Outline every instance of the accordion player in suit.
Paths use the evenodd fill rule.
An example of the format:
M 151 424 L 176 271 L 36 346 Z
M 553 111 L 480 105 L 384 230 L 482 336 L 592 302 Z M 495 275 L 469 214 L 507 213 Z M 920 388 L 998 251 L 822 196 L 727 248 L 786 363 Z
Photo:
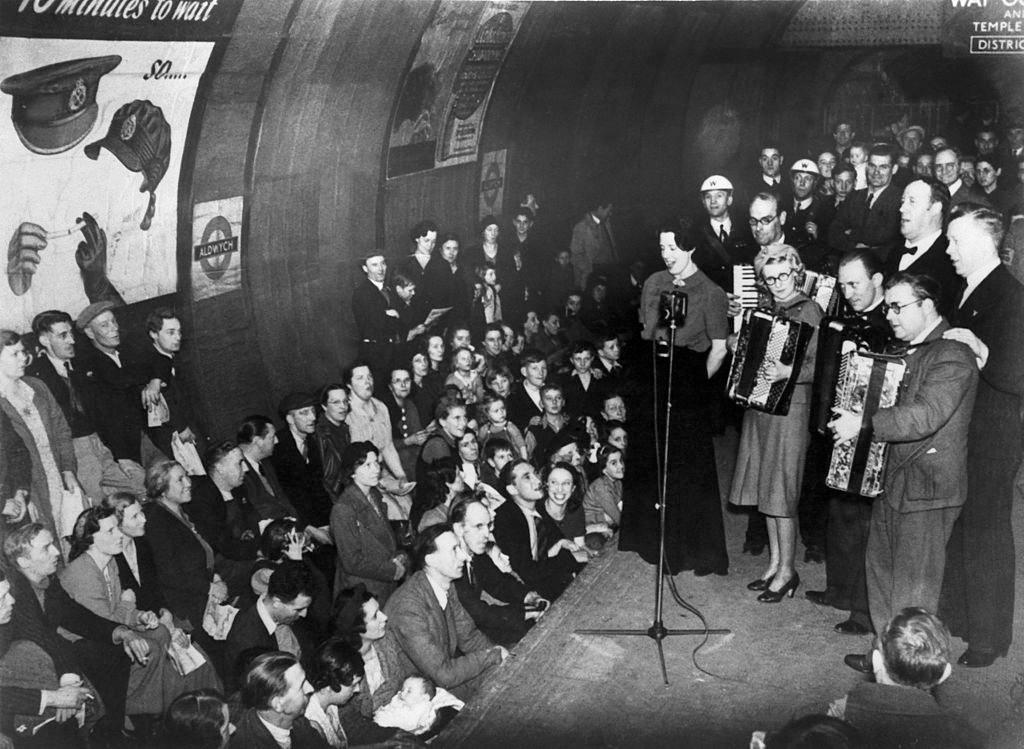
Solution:
M 755 505 L 768 519 L 770 558 L 768 567 L 762 576 L 748 585 L 749 589 L 761 592 L 757 599 L 762 602 L 780 602 L 785 595 L 792 596 L 799 584 L 799 577 L 794 568 L 797 523 L 796 516 L 806 453 L 810 437 L 808 429 L 818 323 L 822 316 L 821 308 L 799 290 L 806 270 L 799 254 L 793 247 L 783 244 L 766 246 L 755 260 L 755 273 L 772 297 L 772 312 L 791 321 L 806 323 L 814 327 L 815 332 L 808 345 L 802 363 L 795 360 L 790 365 L 774 359 L 761 362 L 766 380 L 772 383 L 782 382 L 796 376 L 788 415 L 772 414 L 749 409 L 744 416 L 738 454 L 729 501 L 737 505 Z M 751 208 L 751 216 L 756 219 L 754 211 L 771 204 L 755 202 Z
M 873 502 L 867 548 L 866 567 L 869 607 L 874 629 L 880 633 L 892 616 L 906 606 L 919 606 L 932 611 L 937 610 L 946 560 L 946 544 L 967 495 L 967 435 L 978 383 L 978 369 L 972 349 L 961 342 L 942 338 L 949 324 L 938 312 L 936 302 L 940 293 L 937 283 L 928 276 L 898 272 L 885 283 L 886 312 L 895 337 L 907 344 L 907 371 L 897 405 L 879 409 L 872 418 L 874 438 L 888 442 L 890 450 L 884 484 L 884 494 Z M 860 416 L 839 409 L 830 425 L 838 442 L 855 438 L 860 429 Z M 848 655 L 846 663 L 857 670 L 870 671 L 866 656 Z

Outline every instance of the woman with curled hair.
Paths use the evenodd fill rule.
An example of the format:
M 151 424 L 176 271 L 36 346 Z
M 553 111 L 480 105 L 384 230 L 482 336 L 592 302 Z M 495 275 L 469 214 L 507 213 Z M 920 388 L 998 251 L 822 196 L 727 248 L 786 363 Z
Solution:
M 59 405 L 44 383 L 36 378 L 23 376 L 32 356 L 25 349 L 21 334 L 0 328 L 0 408 L 8 429 L 22 442 L 30 457 L 31 477 L 29 508 L 34 520 L 41 523 L 59 540 L 71 532 L 71 527 L 65 527 L 61 511 L 65 492 L 79 491 L 84 501 L 88 502 L 76 476 L 77 466 L 70 428 Z M 66 524 L 73 522 L 73 510 Z M 9 451 L 5 445 L 5 459 Z
M 176 694 L 191 688 L 220 687 L 219 679 L 208 661 L 187 675 L 181 676 L 165 654 L 172 643 L 186 649 L 190 643 L 184 631 L 177 627 L 168 611 L 156 612 L 138 609 L 134 592 L 122 590 L 114 557 L 122 552 L 124 537 L 119 527 L 116 511 L 109 507 L 97 506 L 84 511 L 78 518 L 71 541 L 70 563 L 59 574 L 62 586 L 73 599 L 99 617 L 125 625 L 139 632 L 149 643 L 149 658 L 133 658 L 127 692 L 126 712 L 133 716 L 154 716 L 162 714 Z
M 364 676 L 359 699 L 359 711 L 364 717 L 370 718 L 376 709 L 384 705 L 400 688 L 404 677 L 399 664 L 398 642 L 392 638 L 385 638 L 387 617 L 375 596 L 367 590 L 365 585 L 360 584 L 340 591 L 335 606 L 335 630 L 339 637 L 345 638 L 359 653 Z
M 308 664 L 307 678 L 314 691 L 307 704 L 305 717 L 318 728 L 333 749 L 343 749 L 348 747 L 348 741 L 339 716 L 339 709 L 350 701 L 358 692 L 364 675 L 363 658 L 353 645 L 341 638 L 331 638 L 319 647 Z
M 201 689 L 180 694 L 171 703 L 164 716 L 162 735 L 166 749 L 225 749 L 234 730 L 230 720 L 228 704 L 219 692 L 208 689 Z
M 748 409 L 744 415 L 738 454 L 729 502 L 739 505 L 756 505 L 761 513 L 767 516 L 770 552 L 769 565 L 762 575 L 748 585 L 748 589 L 759 592 L 758 601 L 775 604 L 787 595 L 792 597 L 800 582 L 795 563 L 797 524 L 796 518 L 806 455 L 810 439 L 809 425 L 811 394 L 817 345 L 817 327 L 823 315 L 821 308 L 800 290 L 805 274 L 804 264 L 796 250 L 788 245 L 771 245 L 762 249 L 753 262 L 758 282 L 771 296 L 770 312 L 791 320 L 812 325 L 815 331 L 796 377 L 796 383 L 788 415 L 776 415 Z M 773 382 L 784 381 L 793 374 L 793 366 L 776 359 L 762 363 L 763 373 Z
M 460 459 L 453 456 L 439 458 L 427 466 L 423 486 L 416 492 L 416 502 L 411 511 L 410 520 L 418 532 L 431 525 L 447 522 L 449 510 L 454 499 L 466 488 L 459 467 Z
M 384 603 L 399 581 L 404 577 L 407 567 L 407 556 L 398 550 L 396 539 L 387 516 L 387 510 L 378 487 L 381 473 L 380 452 L 371 442 L 361 441 L 350 444 L 342 457 L 343 473 L 348 483 L 341 496 L 334 500 L 330 516 L 330 528 L 337 552 L 337 561 L 334 591 L 362 583 Z
M 443 392 L 444 388 L 445 377 L 440 369 L 434 367 L 429 348 L 433 347 L 436 353 L 443 359 L 444 346 L 443 339 L 439 336 L 431 336 L 411 356 L 409 370 L 413 381 L 410 396 L 415 404 L 420 417 L 421 424 L 427 425 L 433 420 L 435 407 Z
M 191 500 L 191 481 L 183 467 L 175 461 L 166 460 L 154 463 L 147 469 L 145 483 L 149 499 L 144 508 L 147 530 L 146 534 L 156 565 L 156 575 L 168 607 L 175 616 L 190 623 L 195 636 L 209 650 L 216 647 L 203 629 L 203 619 L 208 599 L 219 605 L 227 598 L 227 587 L 214 571 L 214 552 L 197 531 L 185 508 Z

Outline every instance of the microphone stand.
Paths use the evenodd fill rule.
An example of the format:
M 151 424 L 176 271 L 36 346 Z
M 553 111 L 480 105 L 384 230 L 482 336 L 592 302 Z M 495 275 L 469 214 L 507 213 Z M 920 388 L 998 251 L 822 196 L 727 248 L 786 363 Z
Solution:
M 656 644 L 663 681 L 667 687 L 669 684 L 662 641 L 668 637 L 684 636 L 724 635 L 732 633 L 730 629 L 669 629 L 664 625 L 663 610 L 665 579 L 668 573 L 665 567 L 667 485 L 670 425 L 672 406 L 672 381 L 674 369 L 675 348 L 674 341 L 678 323 L 676 314 L 669 314 L 669 329 L 668 380 L 664 415 L 665 419 L 663 451 L 660 469 L 659 484 L 659 551 L 656 577 L 654 618 L 651 626 L 645 629 L 578 629 L 574 631 L 580 635 L 643 636 L 651 638 Z M 659 430 L 655 422 L 655 433 Z

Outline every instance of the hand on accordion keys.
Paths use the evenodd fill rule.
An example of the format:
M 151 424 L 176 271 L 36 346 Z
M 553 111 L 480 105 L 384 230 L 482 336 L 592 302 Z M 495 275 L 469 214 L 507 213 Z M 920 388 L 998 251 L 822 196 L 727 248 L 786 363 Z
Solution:
M 789 378 L 792 372 L 792 366 L 783 364 L 778 360 L 765 361 L 761 366 L 760 371 L 761 378 L 768 380 L 773 383 L 785 380 Z
M 861 416 L 851 411 L 839 408 L 834 408 L 833 413 L 837 416 L 826 425 L 832 430 L 834 443 L 837 444 L 852 440 L 858 436 L 861 426 Z

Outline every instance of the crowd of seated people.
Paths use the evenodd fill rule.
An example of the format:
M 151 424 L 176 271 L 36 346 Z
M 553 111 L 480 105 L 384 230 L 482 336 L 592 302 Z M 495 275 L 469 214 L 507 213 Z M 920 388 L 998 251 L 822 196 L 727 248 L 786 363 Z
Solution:
M 766 603 L 779 603 L 799 588 L 796 547 L 802 537 L 808 562 L 826 561 L 830 587 L 807 598 L 851 613 L 836 629 L 851 634 L 878 632 L 906 605 L 939 612 L 970 645 L 960 664 L 983 667 L 1006 653 L 1012 624 L 1013 554 L 1007 512 L 1021 452 L 1020 395 L 1024 388 L 1024 291 L 1019 237 L 1024 235 L 1020 156 L 1024 127 L 1007 127 L 1007 149 L 979 131 L 973 156 L 915 126 L 862 142 L 847 122 L 835 127 L 834 147 L 809 150 L 789 164 L 778 146 L 766 144 L 751 175 L 710 175 L 701 186 L 699 215 L 676 218 L 656 232 L 666 268 L 650 275 L 615 236 L 612 203 L 598 199 L 573 229 L 570 248 L 549 247 L 534 231 L 534 208 L 516 207 L 508 242 L 496 216 L 481 221 L 479 244 L 462 253 L 459 239 L 424 220 L 410 232 L 414 253 L 392 262 L 378 249 L 366 255 L 352 303 L 359 357 L 316 392 L 288 392 L 273 415 L 240 413 L 236 434 L 207 438 L 176 371 L 182 324 L 172 310 L 160 308 L 146 319 L 147 348 L 140 354 L 122 347 L 115 306 L 92 303 L 75 318 L 56 309 L 36 316 L 29 335 L 0 330 L 1 532 L 12 612 L 1 624 L 3 688 L 14 690 L 0 730 L 17 745 L 143 744 L 160 736 L 195 746 L 344 746 L 361 741 L 422 742 L 408 730 L 395 735 L 393 713 L 414 713 L 416 731 L 437 730 L 619 532 L 632 550 L 651 545 L 655 451 L 648 436 L 661 422 L 648 401 L 650 339 L 675 347 L 688 383 L 670 382 L 700 465 L 674 466 L 707 491 L 693 517 L 670 519 L 670 542 L 701 538 L 708 556 L 668 563 L 672 571 L 727 574 L 712 434 L 730 424 L 741 432 L 730 503 L 752 508 L 744 551 L 770 554 L 764 572 L 748 586 Z M 815 326 L 825 313 L 802 286 L 808 270 L 836 276 L 844 315 L 873 324 L 889 349 L 924 364 L 905 385 L 915 399 L 877 412 L 874 431 L 906 447 L 907 469 L 888 472 L 885 499 L 870 505 L 813 479 L 832 444 L 858 435 L 852 415 L 838 412 L 824 441 L 807 430 L 816 338 L 802 368 L 766 361 L 771 379 L 795 378 L 794 404 L 786 417 L 749 411 L 741 419 L 724 394 L 724 374 L 735 340 L 728 317 L 739 314 L 731 268 L 752 265 L 763 310 Z M 671 341 L 659 317 L 659 295 L 668 288 L 690 293 L 690 313 Z M 937 452 L 951 484 L 921 486 L 922 459 Z M 858 671 L 886 673 L 870 654 L 846 659 Z M 12 733 L 34 715 L 37 731 Z

